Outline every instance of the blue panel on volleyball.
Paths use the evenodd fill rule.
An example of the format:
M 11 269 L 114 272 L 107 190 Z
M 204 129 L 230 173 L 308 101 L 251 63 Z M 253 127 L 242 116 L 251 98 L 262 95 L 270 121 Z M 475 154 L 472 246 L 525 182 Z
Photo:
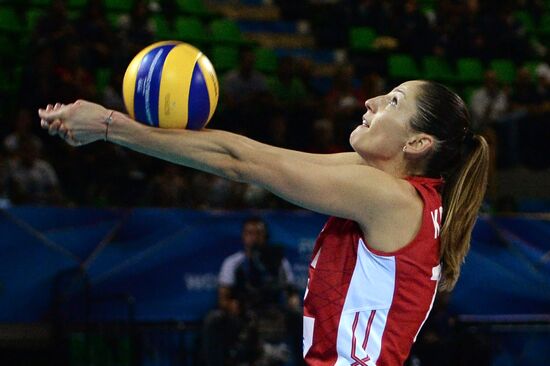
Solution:
M 208 91 L 205 79 L 200 67 L 199 63 L 196 63 L 193 72 L 189 95 L 189 107 L 188 124 L 187 128 L 197 130 L 203 126 L 203 122 L 208 118 L 210 111 L 210 105 Z
M 164 63 L 169 52 L 176 45 L 165 45 L 153 49 L 143 57 L 137 76 L 135 93 L 134 98 L 134 108 L 137 120 L 145 122 L 149 125 L 159 127 L 158 112 L 159 102 L 158 98 Z

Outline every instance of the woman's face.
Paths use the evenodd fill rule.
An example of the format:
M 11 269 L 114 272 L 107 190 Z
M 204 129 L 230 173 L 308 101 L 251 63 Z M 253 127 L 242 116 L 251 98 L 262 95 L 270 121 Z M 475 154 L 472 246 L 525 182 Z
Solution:
M 367 161 L 378 160 L 389 160 L 401 153 L 411 133 L 409 122 L 417 111 L 416 99 L 421 87 L 422 81 L 408 81 L 398 86 L 387 94 L 368 99 L 365 104 L 367 111 L 363 116 L 363 122 L 350 134 L 350 143 L 354 150 Z

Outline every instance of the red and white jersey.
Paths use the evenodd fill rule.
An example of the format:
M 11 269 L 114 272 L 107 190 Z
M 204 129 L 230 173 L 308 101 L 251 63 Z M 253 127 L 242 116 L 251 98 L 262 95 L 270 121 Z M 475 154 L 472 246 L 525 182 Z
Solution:
M 411 177 L 407 180 L 416 188 L 424 202 L 423 218 L 420 230 L 412 241 L 403 248 L 391 253 L 379 252 L 368 245 L 358 224 L 354 221 L 331 217 L 325 225 L 316 242 L 309 270 L 309 278 L 304 301 L 303 355 L 308 366 L 344 365 L 349 366 L 396 366 L 404 363 L 416 338 L 432 307 L 440 277 L 440 242 L 439 238 L 442 212 L 442 201 L 438 190 L 443 180 L 418 177 Z

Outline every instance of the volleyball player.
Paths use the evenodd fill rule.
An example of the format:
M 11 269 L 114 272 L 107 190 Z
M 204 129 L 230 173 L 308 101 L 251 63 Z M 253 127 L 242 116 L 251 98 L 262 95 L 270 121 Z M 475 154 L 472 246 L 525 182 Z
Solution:
M 402 365 L 431 308 L 438 289 L 451 290 L 457 281 L 462 263 L 469 247 L 471 233 L 486 188 L 488 164 L 488 148 L 484 139 L 470 131 L 470 118 L 464 102 L 455 94 L 440 84 L 423 81 L 408 81 L 386 94 L 367 100 L 362 123 L 351 133 L 350 142 L 355 152 L 323 155 L 303 153 L 269 146 L 232 133 L 207 129 L 200 131 L 157 129 L 135 122 L 125 115 L 85 101 L 64 106 L 58 104 L 39 111 L 43 127 L 76 147 L 102 139 L 159 158 L 238 181 L 258 184 L 296 205 L 331 216 L 318 237 L 313 253 L 304 303 L 304 359 L 311 366 L 339 365 L 368 366 Z

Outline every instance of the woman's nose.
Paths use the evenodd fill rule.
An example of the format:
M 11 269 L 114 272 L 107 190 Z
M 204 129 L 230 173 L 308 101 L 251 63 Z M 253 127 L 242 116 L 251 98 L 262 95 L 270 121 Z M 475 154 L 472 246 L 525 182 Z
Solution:
M 377 110 L 380 102 L 380 96 L 372 98 L 371 98 L 366 101 L 365 104 L 367 108 L 368 111 L 369 109 L 372 113 L 376 113 Z

